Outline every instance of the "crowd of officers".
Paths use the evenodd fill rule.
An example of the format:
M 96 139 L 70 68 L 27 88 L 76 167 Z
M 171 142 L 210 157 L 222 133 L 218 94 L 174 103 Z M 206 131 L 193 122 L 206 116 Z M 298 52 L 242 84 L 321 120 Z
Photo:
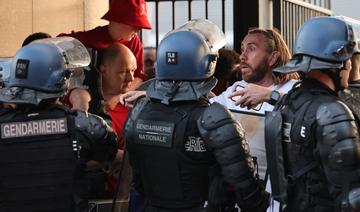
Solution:
M 358 44 L 351 24 L 340 18 L 332 17 L 319 17 L 307 20 L 299 30 L 292 59 L 285 65 L 272 71 L 282 73 L 299 72 L 303 79 L 295 84 L 292 89 L 277 102 L 274 111 L 266 111 L 265 140 L 268 166 L 267 171 L 271 185 L 271 191 L 266 191 L 264 183 L 257 175 L 255 165 L 241 123 L 237 122 L 223 105 L 215 102 L 210 104 L 211 89 L 216 85 L 214 73 L 218 52 L 225 44 L 225 35 L 215 24 L 206 20 L 192 20 L 167 34 L 158 46 L 155 79 L 147 87 L 146 96 L 137 100 L 128 117 L 123 130 L 132 171 L 132 186 L 144 199 L 144 211 L 235 211 L 235 205 L 243 211 L 266 211 L 273 198 L 280 203 L 278 211 L 360 211 L 360 164 L 359 121 L 356 110 L 339 99 L 338 93 L 348 87 L 348 64 Z M 0 211 L 88 211 L 87 174 L 90 170 L 100 169 L 111 163 L 118 155 L 119 141 L 115 132 L 101 117 L 79 110 L 71 110 L 58 101 L 65 95 L 74 70 L 87 67 L 90 63 L 90 55 L 84 45 L 75 38 L 61 37 L 35 41 L 19 49 L 12 61 L 8 80 L 0 91 L 0 100 L 3 104 L 0 113 L 1 134 L 0 145 Z

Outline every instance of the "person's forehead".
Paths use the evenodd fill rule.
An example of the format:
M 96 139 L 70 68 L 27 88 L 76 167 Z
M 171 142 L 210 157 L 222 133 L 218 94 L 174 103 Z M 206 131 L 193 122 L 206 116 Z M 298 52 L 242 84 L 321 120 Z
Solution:
M 256 33 L 252 34 L 247 34 L 243 40 L 242 43 L 242 45 L 247 45 L 252 44 L 263 45 L 264 43 L 265 36 L 263 34 L 259 33 Z
M 137 65 L 136 60 L 133 60 L 129 58 L 130 59 L 124 60 L 123 59 L 122 63 L 119 63 L 119 66 L 123 67 L 123 69 L 136 69 Z

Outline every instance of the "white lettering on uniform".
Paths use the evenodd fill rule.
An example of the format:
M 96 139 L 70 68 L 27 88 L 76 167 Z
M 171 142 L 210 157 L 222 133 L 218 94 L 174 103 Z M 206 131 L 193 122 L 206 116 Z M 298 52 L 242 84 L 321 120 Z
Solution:
M 40 128 L 40 132 L 38 132 L 42 134 L 45 133 L 46 129 L 46 122 L 40 122 L 39 124 Z
M 290 138 L 291 128 L 292 127 L 291 123 L 289 123 L 285 122 L 284 124 L 284 128 L 283 133 L 284 139 L 283 139 L 284 141 L 289 143 L 290 141 L 291 143 L 291 136 Z
M 166 138 L 165 136 L 157 135 L 140 134 L 139 134 L 139 138 L 142 140 L 155 141 L 163 143 L 166 143 Z
M 45 129 L 45 133 L 47 133 L 51 130 L 51 126 L 49 121 L 45 121 L 46 128 Z
M 35 134 L 39 133 L 38 124 L 36 121 L 33 125 L 33 130 Z
M 10 126 L 9 125 L 5 125 L 3 129 L 3 132 L 6 137 L 10 135 Z
M 64 124 L 65 120 L 63 119 L 59 121 L 59 131 L 65 131 L 66 130 L 65 127 L 65 122 Z
M 200 137 L 190 136 L 189 136 L 187 141 L 185 143 L 185 151 L 190 152 L 205 152 L 206 150 L 204 142 Z
M 306 128 L 303 126 L 301 126 L 301 132 L 300 133 L 301 137 L 305 138 L 306 136 L 305 137 L 305 132 Z
M 1 138 L 9 138 L 22 137 L 33 136 L 46 135 L 59 134 L 63 134 L 67 133 L 67 122 L 66 118 L 61 118 L 57 119 L 53 119 L 39 120 L 22 122 L 2 123 L 1 126 Z
M 158 132 L 170 133 L 172 132 L 172 128 L 171 127 L 156 125 L 152 125 L 140 123 L 139 122 L 136 126 L 136 129 L 142 130 L 146 130 Z
M 33 128 L 31 124 L 29 123 L 28 122 L 27 129 L 28 127 L 28 132 L 29 134 L 33 134 Z

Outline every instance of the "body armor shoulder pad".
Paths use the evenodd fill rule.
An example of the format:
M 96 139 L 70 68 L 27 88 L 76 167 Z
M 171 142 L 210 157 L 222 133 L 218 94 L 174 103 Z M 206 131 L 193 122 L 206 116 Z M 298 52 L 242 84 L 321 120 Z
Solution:
M 98 140 L 106 140 L 109 136 L 113 137 L 114 133 L 114 132 L 110 126 L 106 123 L 104 119 L 99 116 L 85 112 L 81 111 L 77 111 L 77 113 L 75 117 L 75 125 L 76 129 L 80 130 L 93 140 L 97 141 Z
M 222 105 L 216 102 L 215 102 L 212 104 L 204 110 L 202 117 L 203 119 L 203 127 L 207 129 L 216 128 L 219 123 L 224 120 L 231 118 L 231 116 L 228 110 Z
M 354 117 L 352 113 L 346 105 L 339 101 L 323 104 L 318 108 L 316 116 L 320 131 L 317 136 L 319 139 L 320 156 L 329 163 L 328 165 L 332 167 L 337 168 L 343 169 L 350 166 L 355 166 L 358 160 L 360 155 L 359 150 L 359 138 L 357 126 Z
M 335 102 L 325 103 L 321 104 L 318 109 L 316 114 L 316 118 L 319 124 L 320 125 L 324 126 L 325 125 L 329 125 L 337 122 L 346 121 L 344 120 L 354 121 L 355 119 L 352 113 L 348 107 L 343 103 L 339 101 L 333 101 Z
M 332 147 L 336 143 L 345 139 L 352 138 L 358 138 L 358 132 L 354 116 L 347 106 L 343 103 L 339 101 L 330 102 L 321 104 L 317 110 L 316 115 L 316 119 L 318 124 L 318 128 L 321 132 L 317 136 L 320 141 L 324 141 L 326 145 L 331 145 Z
M 211 149 L 218 146 L 227 145 L 225 142 L 229 142 L 236 139 L 238 143 L 238 140 L 245 141 L 244 131 L 238 122 L 234 121 L 234 120 L 229 112 L 224 106 L 220 104 L 215 102 L 205 109 L 202 115 L 198 121 L 198 127 L 201 134 L 207 142 L 207 146 Z

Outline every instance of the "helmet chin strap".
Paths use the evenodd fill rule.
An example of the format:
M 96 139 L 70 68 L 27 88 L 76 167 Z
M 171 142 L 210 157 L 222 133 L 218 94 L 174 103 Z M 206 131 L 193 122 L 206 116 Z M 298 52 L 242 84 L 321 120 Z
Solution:
M 344 88 L 341 84 L 340 70 L 336 72 L 334 72 L 329 69 L 321 69 L 320 71 L 322 72 L 331 78 L 335 85 L 335 92 L 340 92 L 338 91 L 344 90 Z

